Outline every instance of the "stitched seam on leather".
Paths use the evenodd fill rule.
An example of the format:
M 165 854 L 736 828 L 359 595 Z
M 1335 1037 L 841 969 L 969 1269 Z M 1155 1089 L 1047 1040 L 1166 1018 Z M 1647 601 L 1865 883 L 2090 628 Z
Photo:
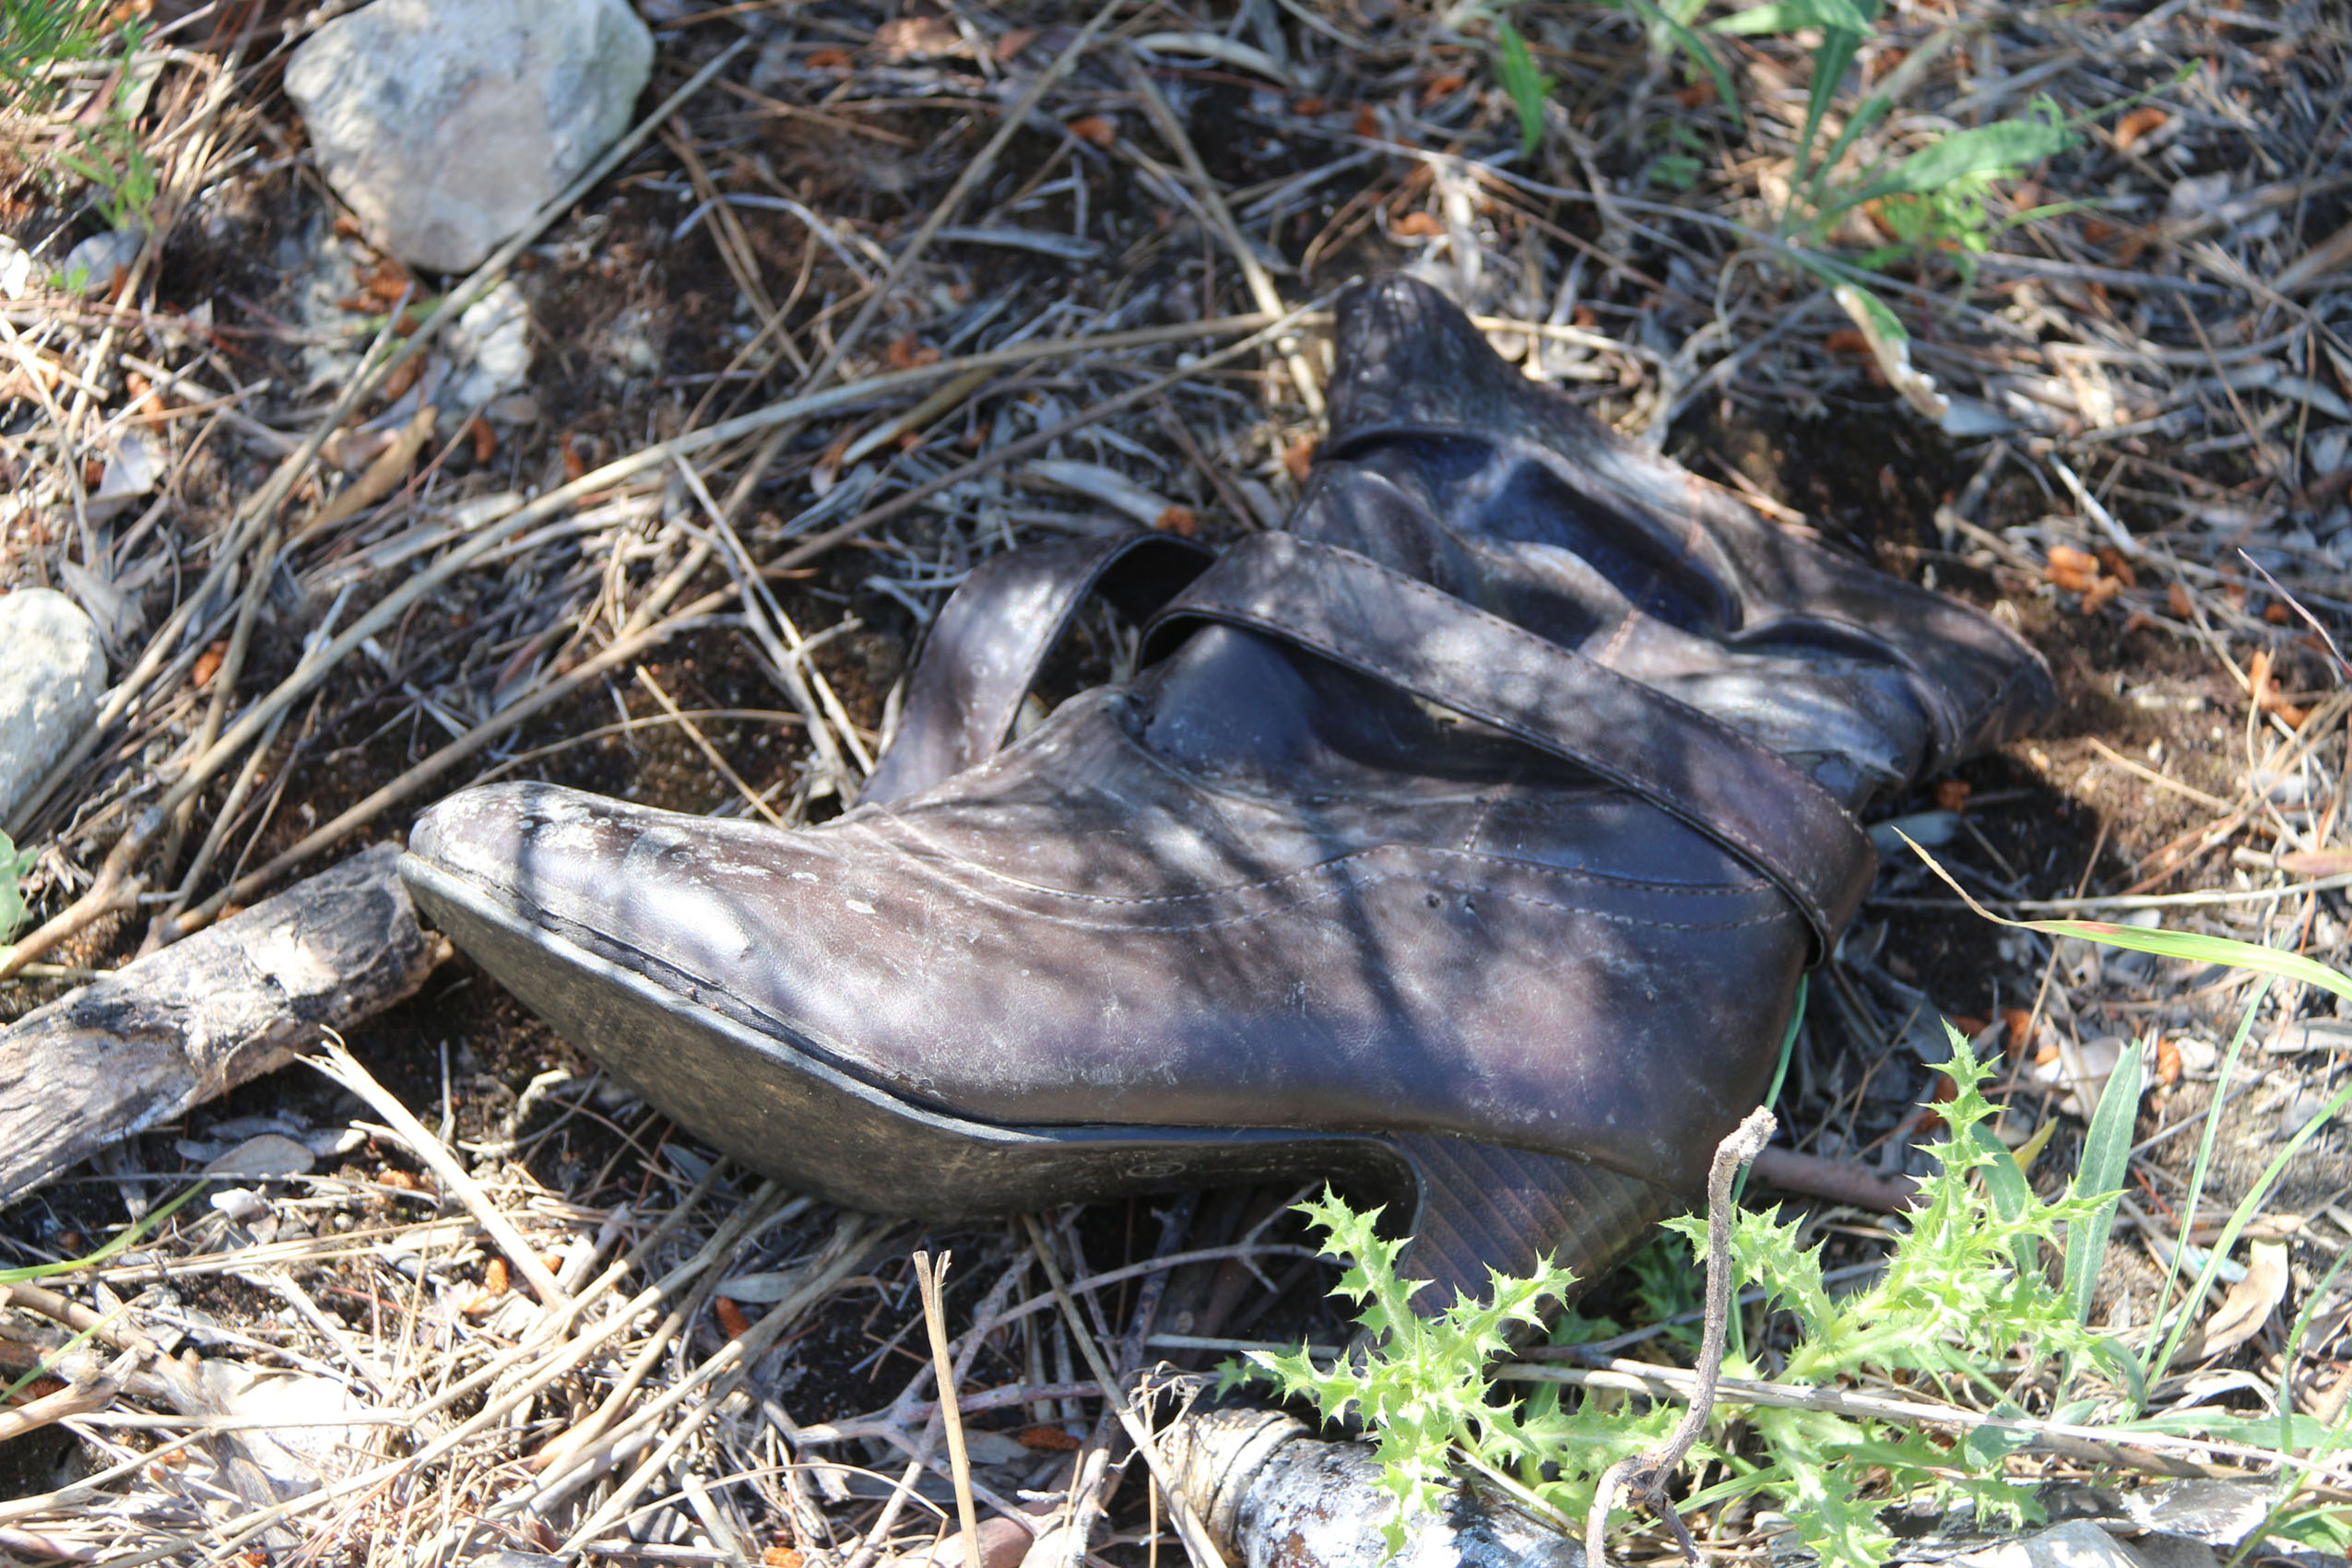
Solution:
M 1058 889 L 1015 878 L 941 845 L 927 844 L 940 859 L 934 870 L 944 877 L 944 867 L 958 867 L 1025 893 L 1073 902 L 1121 907 L 1151 907 L 1223 898 L 1235 893 L 1267 890 L 1397 851 L 1465 859 L 1507 871 L 1528 873 L 1626 890 L 1653 892 L 1677 897 L 1748 898 L 1764 891 L 1779 891 L 1779 885 L 1767 878 L 1708 886 L 1625 878 L 1578 867 L 1565 867 L 1503 855 L 1432 846 L 1376 845 L 1271 877 L 1181 894 L 1129 895 L 1099 894 Z M 868 824 L 857 824 L 887 848 L 904 850 L 875 834 Z M 1393 879 L 1405 872 L 1378 872 L 1376 879 Z M 904 826 L 916 826 L 902 816 L 895 819 Z
M 1514 770 L 1511 777 L 1481 800 L 1460 846 L 1460 852 L 1474 854 L 1492 817 L 1501 804 L 1501 791 L 1517 784 L 1519 771 Z
M 1576 654 L 1366 558 L 1357 557 L 1350 564 L 1359 572 L 1367 570 L 1413 595 L 1440 601 L 1448 611 L 1487 621 L 1494 631 L 1528 643 L 1549 656 L 1579 658 Z M 1779 762 L 1792 780 L 1817 793 L 1820 787 L 1798 771 L 1711 715 L 1650 690 L 1649 696 L 1733 746 L 1735 755 L 1748 754 Z M 1277 635 L 1320 652 L 1344 665 L 1353 664 L 1410 690 L 1412 684 L 1403 669 L 1389 666 L 1368 654 L 1349 653 L 1300 627 L 1260 620 L 1259 624 Z M 1700 824 L 1766 867 L 1779 866 L 1782 859 L 1747 835 L 1709 816 Z M 1795 885 L 1807 890 L 1807 902 L 1821 905 L 1825 925 L 1831 925 L 1826 899 L 1813 877 L 1793 865 L 1787 873 Z M 1550 737 L 1507 720 L 1497 726 L 1547 750 L 1553 749 Z M 1824 793 L 1822 799 L 1851 839 L 1861 833 Z M 1611 678 L 1639 685 L 1613 671 L 1604 671 Z M 1230 613 L 1247 616 L 1252 612 L 1238 607 Z M 1181 596 L 1175 603 L 1180 609 L 1185 603 Z
M 1742 919 L 1720 921 L 1671 921 L 1604 911 L 1587 904 L 1570 903 L 1498 890 L 1490 884 L 1460 882 L 1404 872 L 1369 874 L 1351 880 L 1344 888 L 1318 889 L 1270 908 L 1255 909 L 1219 918 L 1137 926 L 1132 924 L 1044 914 L 1037 916 L 1066 929 L 1120 931 L 1138 936 L 1203 931 L 1264 922 L 1316 903 L 1330 902 L 1346 893 L 1359 894 L 1383 883 L 1397 881 L 1436 888 L 1621 925 L 1664 930 L 1698 931 L 1738 930 L 1791 919 L 1787 910 L 1768 911 Z M 1012 900 L 991 896 L 977 888 L 961 888 L 967 896 L 1017 913 L 1029 913 Z
M 1626 612 L 1620 617 L 1618 627 L 1601 652 L 1590 656 L 1594 664 L 1612 668 L 1614 658 L 1629 637 L 1637 618 L 1647 613 L 1644 608 L 1649 595 L 1658 586 L 1659 575 L 1653 571 L 1638 595 L 1628 595 Z

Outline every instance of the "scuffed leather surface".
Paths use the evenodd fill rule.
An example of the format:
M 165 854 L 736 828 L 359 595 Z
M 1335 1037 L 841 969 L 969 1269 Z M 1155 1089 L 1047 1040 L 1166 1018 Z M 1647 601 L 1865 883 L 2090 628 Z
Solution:
M 1814 928 L 1818 953 L 1826 955 L 1866 892 L 1876 857 L 1862 829 L 1812 777 L 1711 714 L 1353 551 L 1271 533 L 1239 541 L 1211 570 L 1188 586 L 1146 629 L 1145 654 L 1192 621 L 1221 622 L 1282 641 L 1590 770 L 1719 841 L 1779 883 Z
M 508 784 L 460 793 L 419 821 L 411 853 L 565 942 L 625 966 L 869 1085 L 955 1115 L 1020 1126 L 1092 1124 L 1442 1135 L 1577 1159 L 1672 1187 L 1696 1188 L 1717 1140 L 1760 1096 L 1812 940 L 1802 914 L 1748 859 L 1638 794 L 1297 647 L 1232 626 L 1210 625 L 1128 687 L 1082 693 L 1026 738 L 934 786 L 801 832 L 669 814 L 544 785 Z M 1978 614 L 1791 539 L 1728 495 L 1626 445 L 1495 359 L 1459 313 L 1421 285 L 1388 278 L 1342 299 L 1332 438 L 1290 531 L 1372 559 L 1688 704 L 1791 760 L 1847 807 L 2011 734 L 2047 702 L 2048 678 L 2030 651 Z
M 756 825 L 680 817 L 538 784 L 490 785 L 439 807 L 412 834 L 412 854 L 519 902 L 553 929 L 601 941 L 749 1008 L 750 1019 L 878 1086 L 964 1115 L 1020 1124 L 1089 1123 L 1453 1133 L 1582 1157 L 1674 1185 L 1703 1176 L 1711 1126 L 1760 1093 L 1764 1060 L 1726 1071 L 1721 1034 L 1786 1008 L 1809 934 L 1778 890 L 1688 831 L 1646 822 L 1610 791 L 1582 790 L 1583 808 L 1503 813 L 1516 791 L 1410 794 L 1381 808 L 1355 799 L 1280 821 L 1265 802 L 1219 796 L 1156 765 L 1122 725 L 1115 694 L 1082 697 L 992 763 L 903 806 L 862 808 L 821 831 L 786 836 Z M 1710 871 L 1682 881 L 1544 864 L 1531 850 L 1566 857 L 1574 838 L 1625 841 L 1628 831 L 1687 835 L 1680 859 Z M 1609 1049 L 1566 1049 L 1599 1025 L 1618 1034 Z

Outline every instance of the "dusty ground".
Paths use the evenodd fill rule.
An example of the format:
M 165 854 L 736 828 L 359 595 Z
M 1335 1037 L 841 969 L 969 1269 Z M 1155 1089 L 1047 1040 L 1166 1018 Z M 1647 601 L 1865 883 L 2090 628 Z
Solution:
M 2295 948 L 2341 964 L 2346 921 L 2341 670 L 2288 598 L 2333 631 L 2346 605 L 2345 296 L 2243 278 L 2276 276 L 2352 219 L 2340 17 L 2318 7 L 2165 8 L 2114 68 L 2100 64 L 2132 18 L 1897 10 L 1862 67 L 1878 81 L 1955 17 L 1973 41 L 1925 75 L 1922 119 L 2053 62 L 2035 81 L 2092 112 L 2202 60 L 2205 75 L 2127 140 L 2102 120 L 1997 208 L 2097 199 L 2009 230 L 1973 281 L 1933 253 L 1894 264 L 1921 362 L 1957 393 L 2011 411 L 2032 406 L 1996 439 L 1953 439 L 1885 384 L 1823 292 L 1697 217 L 1755 221 L 1784 166 L 1807 58 L 1797 41 L 1739 45 L 1760 104 L 1751 134 L 1611 10 L 1521 9 L 1546 69 L 1560 78 L 1546 142 L 1512 184 L 1462 160 L 1495 158 L 1515 142 L 1483 24 L 1375 0 L 1326 18 L 1352 47 L 1271 6 L 1191 16 L 1157 6 L 1122 25 L 1282 41 L 1295 79 L 1281 87 L 1228 63 L 1161 53 L 1147 67 L 1177 108 L 1212 186 L 1276 266 L 1285 303 L 1381 267 L 1414 267 L 1495 314 L 1595 335 L 1547 361 L 1554 380 L 1629 432 L 1725 366 L 1655 433 L 1695 470 L 1914 582 L 1958 594 L 2016 625 L 2057 674 L 2061 712 L 2035 738 L 1884 806 L 1885 815 L 1943 814 L 1939 855 L 1981 898 L 2207 896 L 2156 909 L 2166 923 Z M 606 461 L 786 395 L 995 125 L 1000 78 L 1050 61 L 1078 21 L 1051 8 L 969 9 L 989 48 L 905 49 L 891 15 L 859 0 L 751 6 L 649 6 L 662 53 L 648 104 L 739 39 L 751 41 L 665 136 L 561 218 L 516 265 L 533 330 L 528 386 L 486 414 L 480 438 L 453 419 L 404 486 L 349 525 L 297 541 L 270 580 L 237 691 L 264 694 L 294 674 L 304 640 L 347 588 L 345 626 L 433 555 L 388 559 L 405 533 L 498 492 L 551 489 Z M 1801 1146 L 1888 1174 L 1921 1169 L 1915 1105 L 1934 1091 L 1938 1013 L 2015 1057 L 2005 1137 L 2057 1121 L 2037 1178 L 2052 1187 L 2072 1168 L 2083 1122 L 2052 1079 L 2071 1052 L 2145 1033 L 2161 1079 L 2142 1109 L 2131 1204 L 2101 1298 L 2109 1321 L 2143 1323 L 2173 1244 L 2221 1049 L 2250 996 L 2243 978 L 2002 931 L 1895 855 L 1839 961 L 1817 976 L 1783 1114 Z M 406 281 L 341 227 L 276 85 L 280 7 L 246 6 L 185 41 L 236 88 L 205 113 L 254 158 L 190 171 L 142 289 L 113 302 L 36 301 L 10 318 L 61 362 L 100 334 L 191 371 L 266 430 L 301 436 L 336 396 L 385 300 Z M 266 890 L 230 885 L 430 757 L 455 734 L 546 690 L 682 557 L 694 515 L 671 484 L 617 485 L 612 520 L 457 576 L 338 666 L 264 752 L 229 846 L 191 900 Z M 945 241 L 926 253 L 845 365 L 844 380 L 1003 341 L 1235 315 L 1256 308 L 1188 177 L 1107 63 L 1077 69 L 1014 138 L 959 221 L 1084 232 L 1088 263 Z M 577 1238 L 621 1203 L 667 1211 L 711 1170 L 690 1137 L 592 1082 L 594 1069 L 460 956 L 418 996 L 353 1033 L 364 1066 Z M 397 835 L 444 790 L 479 776 L 538 777 L 694 811 L 745 813 L 747 790 L 794 822 L 835 812 L 800 716 L 733 623 L 673 635 L 642 660 L 559 699 L 326 853 Z M 869 744 L 918 641 L 919 622 L 972 558 L 1085 528 L 1101 505 L 1002 470 L 799 562 L 772 579 L 784 614 L 813 639 L 810 663 Z M 764 563 L 806 536 L 1158 372 L 1170 349 L 1042 361 L 1003 373 L 859 467 L 842 445 L 904 400 L 796 429 L 745 497 L 739 525 Z M 961 1326 L 1027 1244 L 998 1226 L 876 1227 L 755 1379 L 804 1429 L 891 1406 L 926 1361 L 906 1255 L 952 1249 L 949 1317 Z M 1316 424 L 1273 360 L 1201 375 L 1064 443 L 1063 454 L 1108 464 L 1189 513 L 1218 542 L 1280 512 Z M 123 516 L 95 543 L 29 502 L 8 513 L 0 572 L 13 584 L 59 580 L 68 560 L 116 584 L 125 602 L 117 675 L 227 538 L 230 511 L 266 479 L 277 455 L 247 428 L 166 424 L 172 503 L 142 535 Z M 355 1115 L 342 1091 L 298 1067 L 0 1212 L 0 1267 L 74 1256 L 194 1167 L 181 1145 L 227 1121 L 266 1114 L 334 1128 Z M 2331 1126 L 2305 1149 L 2267 1206 L 2292 1249 L 2291 1288 L 2227 1362 L 2332 1418 L 2349 1387 L 2339 1291 L 2294 1350 L 2286 1329 L 2352 1237 L 2352 1149 Z M 2252 1030 L 2192 1238 L 2211 1227 L 2341 1084 L 2334 999 L 2274 985 Z M 49 845 L 33 887 L 43 916 L 65 908 L 209 696 L 183 660 L 22 838 Z M 486 1263 L 462 1244 L 409 1271 L 323 1244 L 292 1264 L 311 1294 L 402 1366 L 455 1364 Z M 1266 1261 L 1275 1291 L 1228 1257 L 1176 1274 L 1160 1331 L 1327 1343 L 1343 1331 L 1305 1259 Z M 1096 1206 L 1058 1220 L 1081 1275 L 1176 1246 L 1223 1249 L 1268 1219 L 1287 1193 Z M 288 1242 L 429 1216 L 414 1161 L 375 1140 L 325 1163 L 273 1220 Z M 107 1288 L 324 1356 L 315 1321 L 233 1263 L 195 1267 L 160 1283 L 117 1269 Z M 871 1507 L 769 1480 L 736 1503 L 757 1539 L 815 1551 L 871 1524 Z M 988 1341 L 967 1386 L 1069 1382 L 1071 1351 L 1040 1316 Z M 2069 465 L 2139 544 L 2131 586 L 2086 595 L 2052 561 L 2111 541 L 2055 474 Z M 41 401 L 2 383 L 0 470 L 29 497 L 62 457 Z M 765 1223 L 726 1267 L 735 1277 L 825 1258 L 835 1217 L 804 1206 Z M 89 231 L 76 195 L 23 173 L 0 205 L 0 227 L 27 245 Z M 0 1500 L 55 1486 L 104 1456 L 53 1433 L 0 1444 Z M 105 969 L 133 956 L 149 913 L 107 915 L 48 956 Z M 655 1359 L 657 1379 L 679 1375 L 725 1343 L 705 1279 L 682 1331 Z M 1053 673 L 1053 692 L 1101 679 L 1117 633 L 1093 623 Z M 218 1216 L 148 1258 L 208 1258 L 257 1244 Z M 433 1506 L 474 1508 L 513 1483 L 486 1460 L 433 1493 Z M 756 1177 L 722 1169 L 682 1235 L 752 1201 Z M 983 1421 L 1086 1431 L 1088 1406 L 1039 1398 Z M 1006 1490 L 1061 1486 L 1056 1451 L 1000 1460 L 989 1474 Z M 1841 1258 L 1868 1256 L 1875 1217 L 1818 1208 Z M 194 115 L 198 69 L 167 79 L 146 124 Z M 905 1462 L 889 1439 L 855 1450 L 878 1497 Z M 71 975 L 0 985 L 12 1018 L 66 988 Z M 449 1544 L 441 1523 L 384 1524 L 387 1550 Z M 756 441 L 696 458 L 726 497 Z M 139 397 L 125 362 L 104 363 L 100 417 Z M 2252 211 L 2183 206 L 2184 183 L 2222 181 Z M 1701 175 L 1686 194 L 1649 172 L 1688 146 Z M 565 1386 L 574 1420 L 610 1386 L 610 1368 Z M 340 469 L 305 482 L 291 516 L 350 480 Z M 199 796 L 198 833 L 232 788 L 233 768 Z M 664 692 L 742 784 L 665 717 Z M 1628 1314 L 1625 1280 L 1602 1285 L 1587 1309 Z M 1102 1306 L 1124 1329 L 1138 1300 L 1127 1282 Z

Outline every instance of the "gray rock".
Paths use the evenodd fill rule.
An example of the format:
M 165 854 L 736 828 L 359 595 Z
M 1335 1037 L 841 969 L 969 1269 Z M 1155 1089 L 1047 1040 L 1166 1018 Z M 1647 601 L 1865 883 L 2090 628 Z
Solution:
M 2066 1522 L 2029 1537 L 1989 1546 L 1951 1560 L 1953 1568 L 2147 1568 L 2147 1564 L 2130 1549 L 2090 1520 L 2078 1519 Z
M 23 796 L 41 780 L 63 751 L 95 718 L 106 684 L 106 665 L 99 636 L 89 616 L 65 595 L 50 588 L 25 588 L 0 596 L 0 646 L 7 654 L 0 664 L 0 823 L 10 822 Z
M 306 1145 L 280 1133 L 267 1132 L 253 1137 L 211 1161 L 205 1168 L 207 1175 L 251 1181 L 273 1179 L 310 1173 L 316 1160 Z
M 111 291 L 116 272 L 134 265 L 145 238 L 143 231 L 136 228 L 100 232 L 78 242 L 68 254 L 55 279 L 64 289 L 86 295 L 100 295 Z
M 635 100 L 650 77 L 652 35 L 623 0 L 374 0 L 327 23 L 295 51 L 284 73 L 287 90 L 303 115 L 323 172 L 378 246 L 407 263 L 436 273 L 469 271 L 625 130 Z

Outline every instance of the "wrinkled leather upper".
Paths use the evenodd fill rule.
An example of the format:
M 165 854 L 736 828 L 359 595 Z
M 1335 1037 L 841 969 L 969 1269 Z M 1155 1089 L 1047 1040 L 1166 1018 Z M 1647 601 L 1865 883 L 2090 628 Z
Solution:
M 420 819 L 411 853 L 500 897 L 549 930 L 912 1100 L 986 1121 L 1438 1132 L 1589 1160 L 1657 1182 L 1695 1186 L 1720 1134 L 1759 1098 L 1813 936 L 1783 890 L 1723 839 L 1588 771 L 1259 631 L 1205 626 L 1129 687 L 1093 690 L 982 764 L 802 832 L 675 815 L 540 784 L 510 784 L 462 792 Z M 1495 359 L 1460 314 L 1420 285 L 1388 278 L 1342 300 L 1332 437 L 1291 530 L 1371 559 L 1679 700 L 1787 757 L 1848 807 L 2007 735 L 2046 701 L 2047 678 L 2030 652 L 1979 614 L 1792 540 L 1724 493 L 1621 442 Z M 992 668 L 990 650 L 930 650 Z

